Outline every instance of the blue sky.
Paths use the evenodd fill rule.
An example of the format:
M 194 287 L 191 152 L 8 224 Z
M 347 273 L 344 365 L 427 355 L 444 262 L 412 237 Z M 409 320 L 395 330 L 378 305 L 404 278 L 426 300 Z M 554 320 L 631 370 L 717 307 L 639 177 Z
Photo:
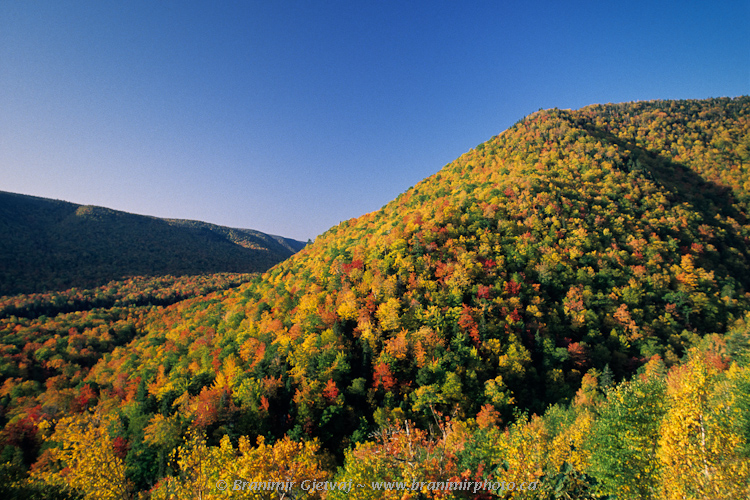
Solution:
M 594 103 L 732 96 L 750 94 L 750 1 L 617 2 L 503 1 L 482 2 L 296 1 L 69 1 L 1 0 L 0 5 L 0 189 L 163 217 L 194 219 L 230 226 L 250 228 L 303 240 L 313 238 L 339 222 L 380 208 L 399 194 L 470 149 L 540 108 L 577 108 Z

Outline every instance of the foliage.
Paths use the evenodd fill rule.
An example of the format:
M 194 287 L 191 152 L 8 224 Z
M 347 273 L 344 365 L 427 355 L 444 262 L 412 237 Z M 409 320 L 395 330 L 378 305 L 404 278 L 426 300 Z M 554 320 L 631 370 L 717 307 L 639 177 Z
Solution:
M 715 352 L 694 352 L 689 362 L 671 371 L 668 381 L 670 401 L 670 409 L 663 422 L 660 437 L 661 463 L 664 469 L 662 486 L 665 498 L 724 498 L 729 499 L 747 497 L 750 492 L 750 461 L 743 451 L 747 446 L 747 439 L 734 425 L 742 420 L 743 406 L 736 403 L 738 399 L 747 399 L 750 395 L 747 382 L 750 376 L 750 370 L 733 365 L 728 369 L 720 354 Z
M 659 465 L 656 454 L 658 448 L 659 426 L 665 412 L 665 388 L 662 380 L 637 378 L 628 382 L 624 382 L 608 393 L 606 402 L 602 404 L 592 429 L 588 443 L 589 451 L 589 469 L 602 483 L 601 487 L 606 493 L 625 498 L 652 498 L 659 485 L 661 477 Z
M 118 417 L 124 475 L 132 490 L 159 498 L 174 495 L 222 496 L 212 485 L 230 471 L 241 478 L 314 475 L 339 481 L 491 481 L 540 484 L 538 491 L 482 491 L 485 497 L 548 498 L 745 496 L 750 440 L 747 314 L 750 309 L 750 178 L 744 146 L 750 133 L 750 98 L 695 101 L 657 101 L 538 112 L 455 160 L 378 211 L 339 224 L 289 259 L 257 277 L 207 278 L 205 285 L 180 281 L 131 280 L 109 295 L 103 290 L 4 299 L 0 351 L 1 453 L 25 468 L 37 463 L 65 433 L 43 440 L 41 422 L 78 422 L 99 407 Z M 464 491 L 379 491 L 358 488 L 354 497 L 461 497 Z
M 127 499 L 133 497 L 132 486 L 125 475 L 125 467 L 118 438 L 112 436 L 117 430 L 116 416 L 108 413 L 96 412 L 62 418 L 55 425 L 54 434 L 49 438 L 59 446 L 48 449 L 42 457 L 34 474 L 35 478 L 41 481 L 66 486 L 82 493 L 85 499 Z
M 320 498 L 320 492 L 305 485 L 324 481 L 328 475 L 321 467 L 321 458 L 317 453 L 320 445 L 315 442 L 296 442 L 286 437 L 273 445 L 267 445 L 262 437 L 258 437 L 257 446 L 252 447 L 246 437 L 240 438 L 238 449 L 234 448 L 227 435 L 222 439 L 220 445 L 215 447 L 207 447 L 205 437 L 199 433 L 191 432 L 183 446 L 176 453 L 179 477 L 166 477 L 151 492 L 151 498 L 158 499 L 178 498 L 183 499 L 246 498 Z

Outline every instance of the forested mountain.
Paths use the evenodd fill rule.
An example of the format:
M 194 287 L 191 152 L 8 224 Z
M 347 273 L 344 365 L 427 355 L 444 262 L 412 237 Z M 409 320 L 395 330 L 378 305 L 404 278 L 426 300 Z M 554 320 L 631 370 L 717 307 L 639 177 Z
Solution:
M 66 202 L 0 191 L 0 275 L 0 295 L 61 290 L 73 287 L 91 287 L 103 285 L 110 281 L 132 276 L 188 275 L 224 272 L 245 273 L 265 271 L 302 248 L 304 243 L 247 229 L 234 229 L 196 221 L 165 219 L 137 215 L 95 206 L 83 206 Z
M 11 492 L 52 497 L 75 493 L 90 498 L 131 498 L 137 491 L 149 498 L 256 498 L 257 492 L 232 490 L 233 481 L 295 481 L 294 497 L 359 498 L 739 498 L 750 496 L 750 139 L 750 97 L 696 101 L 654 101 L 537 112 L 455 160 L 378 211 L 341 223 L 283 263 L 239 286 L 161 306 L 119 306 L 47 318 L 13 313 L 2 318 L 2 454 Z M 351 491 L 312 491 L 301 485 L 304 479 L 351 481 Z M 399 482 L 404 488 L 374 490 L 374 481 Z M 111 473 L 93 489 L 91 481 L 104 466 Z

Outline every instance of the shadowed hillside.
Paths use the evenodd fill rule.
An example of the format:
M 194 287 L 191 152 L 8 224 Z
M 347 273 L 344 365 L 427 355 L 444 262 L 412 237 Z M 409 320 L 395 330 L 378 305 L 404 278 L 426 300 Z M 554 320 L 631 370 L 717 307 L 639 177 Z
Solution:
M 130 276 L 191 275 L 223 272 L 244 273 L 264 271 L 301 249 L 304 243 L 251 230 L 229 228 L 196 221 L 172 220 L 137 215 L 95 206 L 83 206 L 66 202 L 4 192 L 0 192 L 0 272 L 0 295 L 103 285 L 112 280 Z

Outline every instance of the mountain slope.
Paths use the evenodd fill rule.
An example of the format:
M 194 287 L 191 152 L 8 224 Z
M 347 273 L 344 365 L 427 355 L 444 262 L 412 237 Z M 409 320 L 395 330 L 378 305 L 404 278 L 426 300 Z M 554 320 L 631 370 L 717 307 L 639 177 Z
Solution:
M 283 325 L 248 324 L 285 347 L 285 360 L 302 375 L 292 379 L 303 387 L 325 382 L 329 371 L 319 369 L 338 347 L 348 353 L 351 365 L 368 367 L 356 374 L 382 390 L 381 373 L 390 374 L 396 398 L 380 393 L 374 405 L 424 409 L 431 400 L 474 413 L 482 402 L 515 402 L 538 411 L 548 403 L 572 396 L 584 371 L 609 366 L 621 377 L 655 354 L 673 362 L 682 355 L 691 335 L 723 330 L 746 310 L 750 278 L 748 237 L 748 161 L 742 145 L 748 142 L 748 98 L 699 102 L 661 102 L 589 107 L 576 112 L 557 110 L 537 113 L 452 163 L 381 210 L 333 228 L 295 258 L 273 269 L 259 286 L 260 306 Z M 310 336 L 321 337 L 330 329 L 335 339 L 310 350 Z
M 151 329 L 127 351 L 133 371 L 149 374 L 164 373 L 157 396 L 168 401 L 198 373 L 228 381 L 235 403 L 248 418 L 243 433 L 267 432 L 317 435 L 331 446 L 398 415 L 427 423 L 432 407 L 467 418 L 489 403 L 509 419 L 515 407 L 540 412 L 551 403 L 571 400 L 587 370 L 611 370 L 619 380 L 656 355 L 672 366 L 696 339 L 709 332 L 723 332 L 748 310 L 750 283 L 748 160 L 750 98 L 698 101 L 668 101 L 587 107 L 578 111 L 551 110 L 537 113 L 464 155 L 378 211 L 335 226 L 302 251 L 256 280 L 201 308 L 200 317 L 186 310 L 166 329 Z M 207 336 L 199 330 L 205 316 L 218 319 Z M 172 354 L 166 362 L 158 343 L 166 341 Z M 185 332 L 178 342 L 171 332 Z
M 200 274 L 222 272 L 262 272 L 304 247 L 303 243 L 246 229 L 233 229 L 195 221 L 171 220 L 142 216 L 100 207 L 84 206 L 66 202 L 4 192 L 0 192 L 0 230 L 4 236 L 0 242 L 0 295 L 101 285 L 111 280 L 137 275 L 150 276 Z

